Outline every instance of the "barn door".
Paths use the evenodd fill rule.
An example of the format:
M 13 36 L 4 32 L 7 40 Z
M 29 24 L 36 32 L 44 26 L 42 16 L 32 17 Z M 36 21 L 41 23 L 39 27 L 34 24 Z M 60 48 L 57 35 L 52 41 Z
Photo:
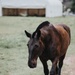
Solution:
M 14 9 L 8 8 L 4 8 L 2 9 L 3 13 L 3 16 L 18 16 L 18 9 Z

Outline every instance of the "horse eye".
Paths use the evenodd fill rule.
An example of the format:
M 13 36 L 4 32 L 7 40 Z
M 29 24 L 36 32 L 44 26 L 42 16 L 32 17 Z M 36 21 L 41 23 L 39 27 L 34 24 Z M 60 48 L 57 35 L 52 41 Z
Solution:
M 38 48 L 40 46 L 36 45 L 35 44 L 35 48 Z

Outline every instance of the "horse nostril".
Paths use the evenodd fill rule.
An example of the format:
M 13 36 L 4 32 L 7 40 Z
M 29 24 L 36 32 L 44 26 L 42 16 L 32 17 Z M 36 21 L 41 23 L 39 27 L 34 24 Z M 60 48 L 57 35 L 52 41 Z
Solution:
M 35 68 L 36 67 L 36 63 L 31 61 L 28 61 L 28 66 L 31 68 Z
M 35 63 L 32 64 L 35 68 L 36 64 Z

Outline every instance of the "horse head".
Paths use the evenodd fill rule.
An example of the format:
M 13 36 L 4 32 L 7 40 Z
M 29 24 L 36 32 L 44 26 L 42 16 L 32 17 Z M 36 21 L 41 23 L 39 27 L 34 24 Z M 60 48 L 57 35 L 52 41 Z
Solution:
M 32 34 L 31 34 L 26 31 L 25 32 L 26 35 L 29 39 L 28 43 L 27 43 L 29 55 L 28 62 L 28 66 L 31 68 L 35 68 L 37 65 L 37 60 L 38 58 L 42 53 L 44 49 L 44 46 L 42 41 L 41 40 L 41 31 L 40 30 L 36 32 L 35 32 Z

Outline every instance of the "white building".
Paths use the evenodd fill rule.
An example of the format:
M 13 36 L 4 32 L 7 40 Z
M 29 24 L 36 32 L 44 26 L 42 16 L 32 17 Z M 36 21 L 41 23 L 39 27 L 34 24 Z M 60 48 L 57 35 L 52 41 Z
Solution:
M 1 0 L 0 3 L 0 16 L 2 16 L 2 11 Z
M 4 15 L 3 14 L 2 10 L 3 8 L 7 8 L 10 9 L 8 8 L 13 9 L 11 8 L 16 9 L 45 9 L 45 16 L 48 17 L 53 17 L 62 16 L 62 2 L 59 0 L 0 0 L 1 1 L 0 4 L 0 16 Z

